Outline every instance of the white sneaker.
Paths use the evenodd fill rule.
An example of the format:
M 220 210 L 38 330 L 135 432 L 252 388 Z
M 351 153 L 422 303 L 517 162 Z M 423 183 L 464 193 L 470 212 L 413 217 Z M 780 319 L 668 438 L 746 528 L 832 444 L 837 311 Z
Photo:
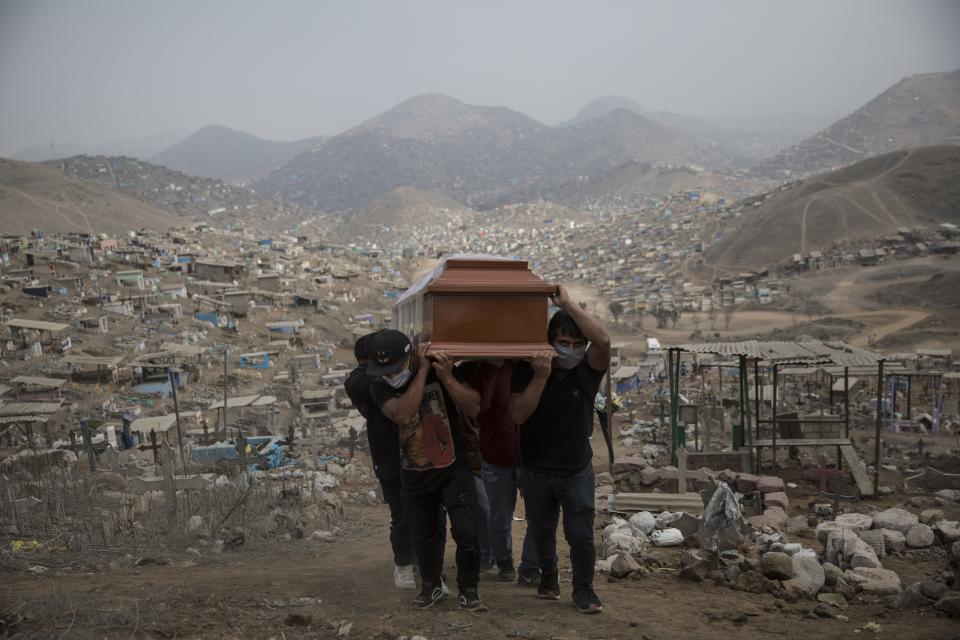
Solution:
M 408 565 L 400 566 L 395 566 L 394 579 L 395 587 L 404 590 L 412 590 L 416 589 L 416 585 L 413 572 L 413 565 Z
M 446 597 L 450 595 L 450 591 L 442 577 L 441 580 L 441 589 L 443 593 Z

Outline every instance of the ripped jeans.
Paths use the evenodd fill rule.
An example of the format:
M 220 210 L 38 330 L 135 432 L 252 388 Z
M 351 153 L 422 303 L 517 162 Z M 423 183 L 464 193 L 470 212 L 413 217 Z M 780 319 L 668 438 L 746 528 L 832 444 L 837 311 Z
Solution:
M 442 570 L 442 557 L 437 552 L 438 545 L 443 544 L 438 535 L 437 523 L 441 507 L 445 507 L 450 523 L 450 530 L 456 546 L 457 585 L 461 591 L 467 589 L 476 590 L 479 579 L 480 557 L 478 500 L 474 477 L 467 466 L 450 471 L 441 482 L 413 488 L 405 485 L 402 490 L 403 517 L 415 546 L 422 582 L 432 586 L 440 585 Z

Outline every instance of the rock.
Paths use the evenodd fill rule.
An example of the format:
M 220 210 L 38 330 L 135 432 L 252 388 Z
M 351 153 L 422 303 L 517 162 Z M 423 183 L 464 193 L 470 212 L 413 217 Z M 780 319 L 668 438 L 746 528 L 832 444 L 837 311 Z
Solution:
M 920 583 L 920 590 L 925 596 L 935 601 L 938 600 L 949 591 L 949 587 L 943 582 L 936 580 L 929 579 Z
M 772 533 L 770 534 L 761 534 L 757 536 L 755 541 L 758 547 L 765 551 L 775 544 L 784 544 L 784 537 L 782 533 Z
M 914 548 L 925 548 L 933 545 L 935 538 L 934 531 L 927 525 L 918 523 L 911 527 L 905 534 L 906 546 Z
M 889 529 L 879 529 L 878 531 L 882 534 L 884 542 L 884 548 L 886 553 L 899 553 L 903 552 L 906 546 L 906 542 L 905 535 L 901 532 Z
M 726 483 L 735 489 L 735 485 L 736 481 L 740 474 L 737 472 L 729 469 L 725 469 L 720 471 L 717 475 L 718 480 Z
M 833 618 L 834 614 L 829 608 L 829 607 L 823 604 L 818 604 L 814 607 L 813 612 L 817 617 L 826 618 Z
M 778 548 L 771 548 L 772 551 L 779 551 L 791 557 L 801 552 L 803 548 L 799 543 L 790 543 L 786 544 L 778 545 Z
M 660 479 L 659 470 L 653 467 L 645 467 L 640 473 L 641 484 L 645 486 L 650 486 L 656 483 Z
M 847 600 L 843 595 L 836 593 L 820 593 L 817 597 L 818 601 L 833 606 L 843 609 L 847 608 L 849 606 Z
M 766 494 L 777 492 L 785 492 L 785 486 L 784 482 L 781 478 L 774 476 L 760 476 L 756 482 L 756 490 Z
M 647 461 L 642 457 L 634 455 L 617 458 L 612 467 L 612 474 L 617 475 L 624 473 L 628 473 L 645 469 L 648 465 Z
M 849 582 L 860 587 L 862 591 L 879 595 L 893 595 L 899 593 L 902 589 L 899 577 L 895 572 L 883 568 L 857 567 L 846 573 L 846 577 Z
M 933 605 L 934 609 L 945 613 L 954 618 L 960 618 L 960 591 L 951 591 L 945 595 Z
M 883 534 L 880 532 L 883 530 L 860 530 L 857 536 L 871 547 L 879 558 L 883 558 L 886 554 Z
M 786 512 L 781 507 L 770 507 L 765 509 L 762 515 L 748 518 L 748 523 L 758 528 L 767 527 L 776 530 L 780 530 L 785 527 L 789 518 Z
M 783 553 L 779 552 L 767 552 L 761 558 L 761 566 L 763 575 L 769 579 L 778 580 L 788 580 L 794 577 L 793 565 L 790 557 Z
M 789 510 L 789 500 L 785 492 L 771 492 L 764 495 L 764 504 L 768 506 L 775 506 L 779 507 L 785 511 Z
M 648 535 L 656 528 L 656 521 L 653 515 L 649 512 L 645 511 L 641 511 L 630 517 L 629 522 L 630 527 L 635 531 Z
M 794 578 L 790 580 L 792 588 L 797 588 L 807 596 L 814 596 L 825 586 L 825 573 L 822 567 L 816 558 L 808 555 L 794 555 L 791 559 L 793 570 Z
M 311 625 L 312 621 L 312 616 L 300 614 L 292 613 L 285 618 L 284 623 L 289 626 L 296 626 L 307 627 Z
M 928 597 L 922 593 L 921 587 L 921 583 L 918 582 L 911 585 L 902 592 L 899 596 L 897 603 L 901 608 L 908 609 L 914 609 L 926 607 L 934 604 L 935 600 Z
M 834 521 L 839 524 L 848 525 L 853 528 L 862 530 L 871 528 L 873 523 L 873 517 L 869 515 L 857 513 L 845 513 L 837 516 Z
M 960 540 L 960 522 L 954 521 L 942 520 L 931 526 L 939 541 L 944 544 L 951 544 L 956 541 Z
M 829 562 L 825 562 L 821 566 L 824 572 L 826 585 L 831 586 L 835 585 L 838 581 L 842 581 L 844 576 L 843 572 L 835 565 Z
M 891 508 L 875 514 L 873 521 L 873 528 L 880 529 L 890 529 L 898 531 L 904 534 L 913 526 L 919 523 L 919 518 L 914 514 L 905 510 L 897 508 Z
M 595 485 L 599 486 L 610 485 L 614 484 L 614 479 L 612 475 L 608 472 L 602 472 L 595 475 Z
M 810 529 L 807 517 L 802 515 L 790 518 L 785 525 L 785 529 L 786 533 L 796 536 L 805 537 L 809 535 Z
M 708 564 L 699 551 L 690 550 L 684 553 L 680 562 L 679 577 L 683 580 L 698 582 L 702 581 L 710 571 Z
M 823 522 L 816 526 L 815 531 L 815 536 L 820 543 L 825 546 L 830 535 L 834 533 L 845 532 L 856 533 L 856 528 L 850 525 L 829 521 L 827 522 Z
M 679 530 L 683 535 L 686 538 L 697 533 L 700 526 L 700 519 L 685 512 L 681 513 L 680 517 L 670 523 L 671 527 Z
M 871 568 L 882 568 L 881 563 L 873 549 L 850 530 L 844 530 L 830 534 L 825 546 L 824 559 L 842 568 L 856 568 L 860 567 Z
M 635 560 L 631 554 L 620 552 L 612 562 L 610 568 L 610 575 L 617 578 L 623 578 L 627 577 L 632 573 L 640 569 L 639 563 Z
M 920 523 L 927 525 L 932 525 L 940 521 L 944 520 L 944 514 L 942 510 L 938 509 L 925 509 L 920 513 L 919 518 Z
M 889 486 L 882 485 L 878 488 L 877 492 L 879 496 L 891 496 L 894 492 L 893 488 Z
M 672 528 L 665 529 L 653 532 L 651 539 L 654 546 L 660 547 L 679 546 L 683 543 L 684 537 L 682 533 L 678 529 Z
M 738 493 L 746 495 L 752 493 L 757 490 L 757 486 L 758 476 L 747 473 L 740 473 L 736 480 L 735 489 Z
M 813 507 L 813 511 L 814 515 L 818 517 L 825 518 L 831 517 L 833 513 L 833 509 L 831 504 L 827 503 L 816 503 Z
M 942 489 L 935 492 L 934 495 L 938 497 L 946 500 L 952 502 L 960 502 L 960 490 L 956 489 Z
M 656 525 L 658 529 L 668 528 L 672 526 L 672 522 L 678 519 L 682 516 L 682 512 L 674 512 L 664 511 L 657 515 L 655 518 Z
M 767 593 L 769 590 L 770 581 L 758 571 L 746 571 L 737 578 L 734 587 L 737 590 L 757 594 Z
M 602 547 L 602 556 L 608 558 L 616 555 L 621 552 L 631 554 L 644 552 L 650 542 L 645 535 L 634 531 L 628 527 L 627 529 L 615 531 L 605 538 Z

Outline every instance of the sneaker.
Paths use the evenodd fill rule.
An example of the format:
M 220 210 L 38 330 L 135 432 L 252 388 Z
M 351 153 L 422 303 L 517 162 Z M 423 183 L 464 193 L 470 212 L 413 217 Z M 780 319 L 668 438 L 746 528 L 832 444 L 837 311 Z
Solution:
M 495 565 L 492 560 L 486 560 L 481 562 L 480 567 L 480 573 L 482 574 L 491 571 Z
M 581 613 L 588 614 L 596 614 L 602 612 L 602 603 L 591 586 L 587 588 L 574 590 L 572 597 L 573 604 Z
M 560 599 L 560 591 L 558 579 L 557 575 L 551 575 L 553 576 L 543 574 L 540 578 L 539 585 L 537 589 L 537 597 L 541 599 L 558 600 Z
M 419 593 L 414 600 L 414 606 L 419 609 L 428 609 L 444 599 L 447 596 L 439 586 L 435 587 L 428 584 L 423 584 Z
M 526 569 L 518 572 L 517 583 L 519 586 L 530 587 L 536 587 L 539 583 L 541 575 L 539 569 Z
M 459 608 L 462 610 L 476 612 L 484 612 L 488 611 L 487 606 L 480 600 L 476 590 L 465 590 L 460 592 L 459 599 Z
M 514 569 L 512 561 L 505 561 L 503 562 L 498 562 L 498 580 L 505 582 L 512 582 L 518 579 L 516 570 Z
M 440 587 L 442 592 L 444 596 L 448 596 L 450 595 L 450 591 L 445 582 L 445 576 L 441 576 L 441 582 Z
M 394 578 L 395 587 L 398 589 L 407 590 L 413 590 L 416 588 L 416 584 L 412 565 L 395 565 Z

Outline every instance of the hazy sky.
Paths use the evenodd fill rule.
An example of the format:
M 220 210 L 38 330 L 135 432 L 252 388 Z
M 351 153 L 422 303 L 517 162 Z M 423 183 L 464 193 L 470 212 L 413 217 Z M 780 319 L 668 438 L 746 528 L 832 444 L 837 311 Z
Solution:
M 411 96 L 427 92 L 443 92 L 470 103 L 508 106 L 552 125 L 568 118 L 589 100 L 602 95 L 626 95 L 650 109 L 666 109 L 761 128 L 823 125 L 853 110 L 907 74 L 960 68 L 960 0 L 642 1 L 385 1 L 95 0 L 0 0 L 0 155 L 50 141 L 90 144 L 218 123 L 276 140 L 337 133 Z

